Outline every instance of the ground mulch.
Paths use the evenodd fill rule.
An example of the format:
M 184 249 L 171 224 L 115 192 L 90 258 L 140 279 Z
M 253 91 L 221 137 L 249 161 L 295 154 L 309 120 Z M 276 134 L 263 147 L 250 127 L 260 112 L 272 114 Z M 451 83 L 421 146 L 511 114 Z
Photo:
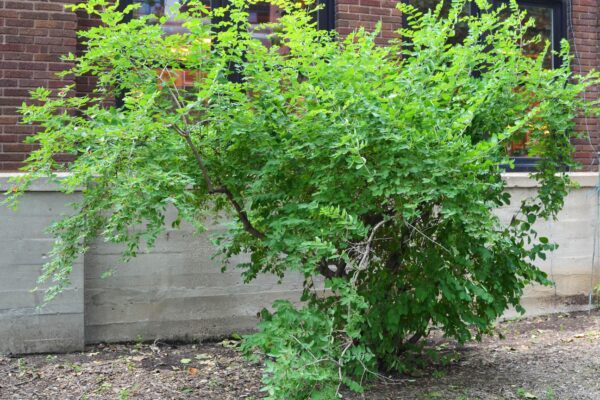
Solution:
M 505 338 L 492 337 L 462 346 L 434 335 L 427 345 L 441 354 L 441 358 L 422 357 L 413 374 L 391 377 L 391 381 L 374 383 L 364 395 L 346 395 L 345 398 L 374 400 L 435 399 L 467 400 L 480 399 L 600 400 L 600 311 L 561 314 L 499 323 L 497 331 Z M 235 349 L 235 341 L 227 340 L 219 343 L 177 344 L 160 342 L 89 346 L 84 353 L 0 357 L 0 399 L 213 399 L 217 400 L 240 399 L 250 400 L 265 397 L 260 390 L 261 367 L 246 362 Z

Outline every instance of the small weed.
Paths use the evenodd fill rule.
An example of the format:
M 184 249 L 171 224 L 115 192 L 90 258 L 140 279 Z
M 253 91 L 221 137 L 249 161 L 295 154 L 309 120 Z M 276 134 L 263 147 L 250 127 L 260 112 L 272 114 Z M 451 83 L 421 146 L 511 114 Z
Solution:
M 125 362 L 127 370 L 127 371 L 131 372 L 135 370 L 136 367 L 134 362 L 128 357 L 125 358 Z
M 119 398 L 119 400 L 129 400 L 129 398 L 130 394 L 128 389 L 126 388 L 124 388 L 120 390 L 118 394 Z
M 523 388 L 518 388 L 516 392 L 517 396 L 522 399 L 528 399 L 533 400 L 537 399 L 537 396 L 529 392 Z
M 434 392 L 430 392 L 426 394 L 425 393 L 425 398 L 428 399 L 439 399 L 443 398 L 443 397 L 442 393 L 435 391 Z
M 181 392 L 185 394 L 192 394 L 194 391 L 194 389 L 190 387 L 184 387 L 180 389 L 180 393 Z
M 446 376 L 446 372 L 442 370 L 437 370 L 432 373 L 433 378 L 438 379 L 444 378 Z
M 556 397 L 554 389 L 548 387 L 545 393 L 546 400 L 555 400 Z
M 55 361 L 58 357 L 55 355 L 47 355 L 46 357 L 46 361 L 51 362 Z
M 27 363 L 24 358 L 19 358 L 17 361 L 17 363 L 18 369 L 21 375 L 22 375 L 28 372 L 29 370 Z
M 82 372 L 83 369 L 81 365 L 74 363 L 67 363 L 67 367 L 74 371 L 75 373 L 79 373 Z
M 138 334 L 136 337 L 135 342 L 135 350 L 140 351 L 143 347 L 144 340 L 143 336 Z
M 103 382 L 98 389 L 99 394 L 100 393 L 104 393 L 107 392 L 112 389 L 112 384 L 109 382 Z

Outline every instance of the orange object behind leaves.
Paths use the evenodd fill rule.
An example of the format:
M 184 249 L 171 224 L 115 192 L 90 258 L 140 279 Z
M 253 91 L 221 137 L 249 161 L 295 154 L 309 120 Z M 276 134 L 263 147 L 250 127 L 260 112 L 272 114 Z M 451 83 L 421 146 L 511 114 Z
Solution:
M 194 86 L 194 82 L 198 81 L 201 78 L 206 76 L 206 73 L 201 71 L 172 69 L 163 69 L 161 70 L 157 70 L 159 81 L 159 86 L 167 85 L 171 84 L 178 88 L 183 88 L 190 87 Z

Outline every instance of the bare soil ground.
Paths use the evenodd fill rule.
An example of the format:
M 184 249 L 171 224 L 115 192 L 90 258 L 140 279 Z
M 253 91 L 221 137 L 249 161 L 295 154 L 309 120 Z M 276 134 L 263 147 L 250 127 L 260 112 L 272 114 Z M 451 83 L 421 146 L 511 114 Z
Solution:
M 394 377 L 394 383 L 374 383 L 364 395 L 348 395 L 344 398 L 377 400 L 392 399 L 440 399 L 463 400 L 481 399 L 600 400 L 600 311 L 589 313 L 562 314 L 500 323 L 497 330 L 506 338 L 490 337 L 480 342 L 460 346 L 454 342 L 434 337 L 429 342 L 430 348 L 437 348 L 443 356 L 441 360 L 425 362 L 413 375 Z M 15 357 L 0 357 L 0 399 L 213 399 L 218 400 L 263 398 L 260 388 L 261 367 L 247 363 L 232 346 L 231 340 L 219 343 L 174 345 L 165 343 L 91 346 L 85 352 L 62 355 L 38 355 Z

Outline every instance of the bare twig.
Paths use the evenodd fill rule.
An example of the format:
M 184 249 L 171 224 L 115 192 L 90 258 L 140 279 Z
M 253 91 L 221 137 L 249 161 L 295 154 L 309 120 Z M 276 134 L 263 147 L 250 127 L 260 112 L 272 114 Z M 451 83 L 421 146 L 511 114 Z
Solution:
M 407 221 L 405 221 L 406 224 L 411 227 L 415 231 L 434 244 L 437 245 L 447 252 L 451 254 L 451 251 L 447 248 L 441 244 L 435 241 L 434 239 L 427 235 L 418 228 Z
M 376 232 L 386 221 L 387 220 L 383 220 L 374 226 L 368 239 L 366 243 L 365 250 L 362 258 L 358 265 L 357 270 L 361 271 L 365 269 L 366 269 L 369 260 L 369 256 L 372 243 Z
M 368 266 L 369 260 L 369 256 L 371 251 L 371 247 L 377 230 L 387 222 L 387 220 L 382 220 L 374 226 L 366 242 L 364 242 L 364 251 L 358 250 L 356 252 L 362 252 L 362 256 L 358 264 L 353 268 L 348 268 L 346 269 L 354 269 L 354 274 L 350 281 L 354 284 L 355 283 L 359 272 L 365 270 Z
M 338 385 L 336 391 L 336 396 L 339 396 L 341 387 L 343 383 L 343 374 L 342 370 L 343 364 L 343 358 L 347 350 L 352 346 L 353 342 L 354 341 L 350 340 L 349 341 L 340 355 L 338 363 L 338 374 L 339 380 Z

